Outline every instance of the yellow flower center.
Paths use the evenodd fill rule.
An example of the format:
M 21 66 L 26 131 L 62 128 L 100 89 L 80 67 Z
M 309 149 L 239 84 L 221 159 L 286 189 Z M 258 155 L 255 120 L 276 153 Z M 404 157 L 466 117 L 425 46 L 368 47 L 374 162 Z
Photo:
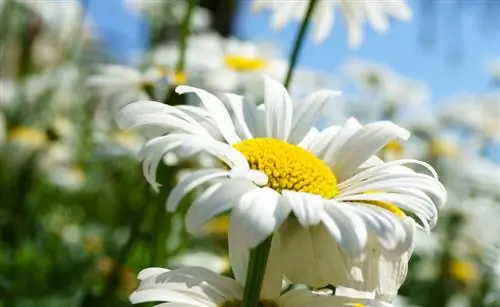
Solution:
M 266 63 L 264 59 L 257 57 L 252 57 L 236 55 L 227 55 L 225 58 L 226 65 L 231 68 L 236 70 L 247 71 L 253 71 L 261 69 L 265 67 Z
M 316 194 L 328 199 L 332 198 L 338 193 L 336 178 L 329 168 L 318 158 L 304 149 L 277 139 L 267 138 L 257 138 L 245 140 L 233 146 L 246 157 L 250 165 L 251 169 L 262 171 L 269 177 L 268 186 L 279 192 L 283 190 L 291 190 Z
M 451 277 L 466 284 L 474 281 L 477 276 L 477 270 L 473 263 L 467 261 L 456 259 L 452 259 L 449 264 L 449 273 Z
M 229 226 L 229 216 L 227 215 L 223 215 L 212 219 L 206 224 L 205 225 L 203 229 L 204 234 L 208 235 L 221 236 L 226 236 L 228 232 Z
M 453 158 L 458 156 L 460 151 L 458 147 L 452 142 L 448 140 L 441 139 L 432 139 L 428 144 L 428 149 L 431 155 L 436 156 L 441 156 L 446 157 Z
M 391 140 L 391 141 L 387 143 L 384 147 L 384 151 L 387 153 L 393 154 L 397 157 L 398 157 L 402 156 L 404 149 L 403 145 L 397 140 Z
M 44 145 L 48 140 L 47 135 L 43 132 L 33 128 L 25 126 L 20 126 L 12 129 L 9 133 L 9 139 L 15 142 L 36 146 Z
M 237 300 L 231 300 L 233 301 L 228 301 L 224 302 L 217 307 L 241 307 L 241 302 Z M 277 307 L 279 306 L 275 303 L 276 302 L 263 300 L 258 302 L 257 307 Z
M 186 73 L 181 71 L 176 71 L 173 76 L 173 82 L 177 85 L 179 85 L 186 84 L 188 79 Z

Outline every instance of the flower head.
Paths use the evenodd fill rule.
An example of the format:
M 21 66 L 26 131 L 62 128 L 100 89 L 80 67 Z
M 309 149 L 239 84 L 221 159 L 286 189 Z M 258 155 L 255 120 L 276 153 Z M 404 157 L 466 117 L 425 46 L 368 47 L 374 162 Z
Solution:
M 137 290 L 130 295 L 130 301 L 134 304 L 138 303 L 159 301 L 160 302 L 169 302 L 176 306 L 211 307 L 240 307 L 243 295 L 243 285 L 237 280 L 221 276 L 211 271 L 198 267 L 186 267 L 174 270 L 158 268 L 149 268 L 139 272 L 140 283 Z M 307 290 L 294 290 L 281 294 L 279 287 L 274 289 L 271 296 L 262 296 L 258 306 L 267 307 L 316 307 L 320 306 L 339 307 L 356 307 L 360 306 L 373 307 L 388 307 L 392 305 L 371 299 L 362 299 L 349 297 L 318 294 Z
M 411 19 L 412 13 L 405 0 L 385 0 L 369 1 L 365 0 L 357 1 L 327 0 L 319 0 L 316 8 L 313 13 L 312 22 L 314 28 L 313 39 L 314 43 L 319 43 L 323 41 L 327 38 L 333 27 L 336 10 L 340 9 L 346 23 L 348 34 L 349 45 L 354 48 L 359 47 L 363 40 L 363 27 L 366 20 L 374 30 L 379 33 L 384 33 L 388 31 L 389 27 L 388 17 L 393 17 L 402 21 L 407 21 Z M 281 1 L 255 0 L 252 2 L 254 11 L 258 12 L 263 9 L 268 8 L 274 11 L 272 18 L 272 27 L 276 30 L 282 29 L 290 20 L 297 20 L 299 21 L 303 19 L 308 5 L 308 1 L 293 1 L 285 2 Z
M 446 200 L 446 192 L 432 168 L 424 162 L 409 159 L 397 160 L 385 163 L 373 155 L 392 139 L 408 139 L 409 132 L 388 121 L 376 122 L 363 126 L 354 119 L 349 119 L 344 126 L 332 126 L 320 131 L 313 126 L 324 108 L 340 94 L 333 91 L 321 91 L 310 95 L 302 104 L 294 106 L 285 88 L 277 82 L 265 77 L 265 103 L 259 107 L 234 94 L 226 94 L 234 120 L 222 102 L 216 97 L 200 89 L 184 86 L 177 87 L 177 93 L 196 93 L 204 106 L 198 108 L 174 107 L 150 101 L 132 103 L 123 109 L 118 123 L 124 128 L 155 129 L 157 134 L 142 149 L 144 175 L 149 183 L 157 190 L 156 170 L 164 153 L 182 147 L 186 157 L 204 150 L 219 159 L 226 166 L 218 168 L 204 169 L 194 172 L 177 185 L 170 194 L 166 206 L 169 211 L 174 211 L 183 197 L 198 186 L 207 185 L 207 189 L 199 195 L 187 212 L 186 221 L 187 230 L 196 235 L 210 219 L 230 209 L 229 246 L 231 262 L 248 262 L 248 251 L 275 232 L 279 234 L 282 263 L 285 275 L 293 282 L 304 283 L 316 287 L 331 284 L 375 290 L 382 279 L 386 281 L 381 295 L 393 296 L 404 279 L 413 241 L 414 219 L 425 230 L 431 229 L 437 222 L 437 209 Z M 404 165 L 416 164 L 428 169 L 431 175 L 417 173 Z M 244 273 L 244 266 L 236 267 L 232 266 L 238 279 Z M 383 275 L 386 270 L 392 271 L 390 279 Z M 308 270 L 298 270 L 304 265 L 310 266 Z M 361 262 L 368 253 L 370 259 Z M 205 128 L 200 122 L 208 123 Z M 381 264 L 380 268 L 371 261 Z

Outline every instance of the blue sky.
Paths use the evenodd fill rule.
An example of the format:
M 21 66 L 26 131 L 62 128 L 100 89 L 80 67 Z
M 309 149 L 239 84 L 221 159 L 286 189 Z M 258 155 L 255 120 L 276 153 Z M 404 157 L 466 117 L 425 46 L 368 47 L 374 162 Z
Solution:
M 380 36 L 367 27 L 365 31 L 365 40 L 363 46 L 356 50 L 349 49 L 347 45 L 346 32 L 341 18 L 337 15 L 335 27 L 327 40 L 320 45 L 315 45 L 307 38 L 300 60 L 300 64 L 332 74 L 338 71 L 340 65 L 351 57 L 377 61 L 387 64 L 401 74 L 424 81 L 430 86 L 433 96 L 436 101 L 458 92 L 466 91 L 481 92 L 487 90 L 490 82 L 485 71 L 486 61 L 493 57 L 500 57 L 500 30 L 485 30 L 482 24 L 483 15 L 479 13 L 479 7 L 472 5 L 458 15 L 451 7 L 450 1 L 438 1 L 438 9 L 444 13 L 438 22 L 438 26 L 434 30 L 436 37 L 435 43 L 430 46 L 422 43 L 420 30 L 426 21 L 420 7 L 416 5 L 418 0 L 409 0 L 414 12 L 414 20 L 409 23 L 392 22 L 389 34 Z M 140 49 L 144 42 L 146 26 L 137 16 L 127 10 L 121 0 L 89 0 L 89 12 L 94 21 L 101 36 L 111 50 L 122 60 Z M 241 0 L 240 10 L 237 16 L 238 35 L 244 38 L 270 40 L 278 43 L 282 49 L 285 56 L 289 54 L 298 23 L 290 23 L 283 31 L 275 32 L 269 28 L 269 13 L 252 14 L 249 9 L 250 0 Z M 461 23 L 461 32 L 457 29 Z

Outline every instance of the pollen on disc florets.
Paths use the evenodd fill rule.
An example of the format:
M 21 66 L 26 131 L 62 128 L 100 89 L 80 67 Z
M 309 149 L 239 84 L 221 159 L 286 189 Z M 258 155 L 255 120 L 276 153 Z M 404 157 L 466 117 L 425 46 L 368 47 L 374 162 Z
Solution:
M 264 172 L 269 177 L 268 186 L 279 192 L 283 190 L 292 190 L 320 195 L 325 198 L 333 198 L 337 193 L 336 178 L 330 169 L 318 158 L 304 149 L 277 139 L 267 138 L 257 138 L 245 140 L 233 146 L 246 157 L 252 169 Z

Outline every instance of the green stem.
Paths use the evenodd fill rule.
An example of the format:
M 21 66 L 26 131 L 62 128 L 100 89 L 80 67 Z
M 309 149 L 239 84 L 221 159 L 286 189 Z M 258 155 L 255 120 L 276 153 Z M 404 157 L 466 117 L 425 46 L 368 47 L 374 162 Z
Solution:
M 245 285 L 242 303 L 241 307 L 256 307 L 259 302 L 260 294 L 263 281 L 272 240 L 272 235 L 264 241 L 251 251 L 250 258 L 247 271 L 247 275 Z
M 285 87 L 288 88 L 291 82 L 295 68 L 297 64 L 298 57 L 300 53 L 303 43 L 304 37 L 305 39 L 305 34 L 310 22 L 309 22 L 312 16 L 312 13 L 318 0 L 310 0 L 309 3 L 306 14 L 303 20 L 299 30 L 295 38 L 291 56 L 290 55 L 289 66 L 284 84 Z
M 149 266 L 162 266 L 165 259 L 165 238 L 164 234 L 166 229 L 170 230 L 171 226 L 171 222 L 173 214 L 166 212 L 164 207 L 165 201 L 175 185 L 177 168 L 164 165 L 161 165 L 158 170 L 158 175 L 159 181 L 162 185 L 160 192 L 158 195 L 156 207 L 153 207 L 154 221 L 151 229 L 152 247 L 149 262 Z
M 185 61 L 187 45 L 187 40 L 189 35 L 190 29 L 190 23 L 193 12 L 197 2 L 197 0 L 188 0 L 188 7 L 181 26 L 181 32 L 179 38 L 179 53 L 180 55 L 176 67 L 176 72 L 180 72 L 184 71 L 185 65 Z

